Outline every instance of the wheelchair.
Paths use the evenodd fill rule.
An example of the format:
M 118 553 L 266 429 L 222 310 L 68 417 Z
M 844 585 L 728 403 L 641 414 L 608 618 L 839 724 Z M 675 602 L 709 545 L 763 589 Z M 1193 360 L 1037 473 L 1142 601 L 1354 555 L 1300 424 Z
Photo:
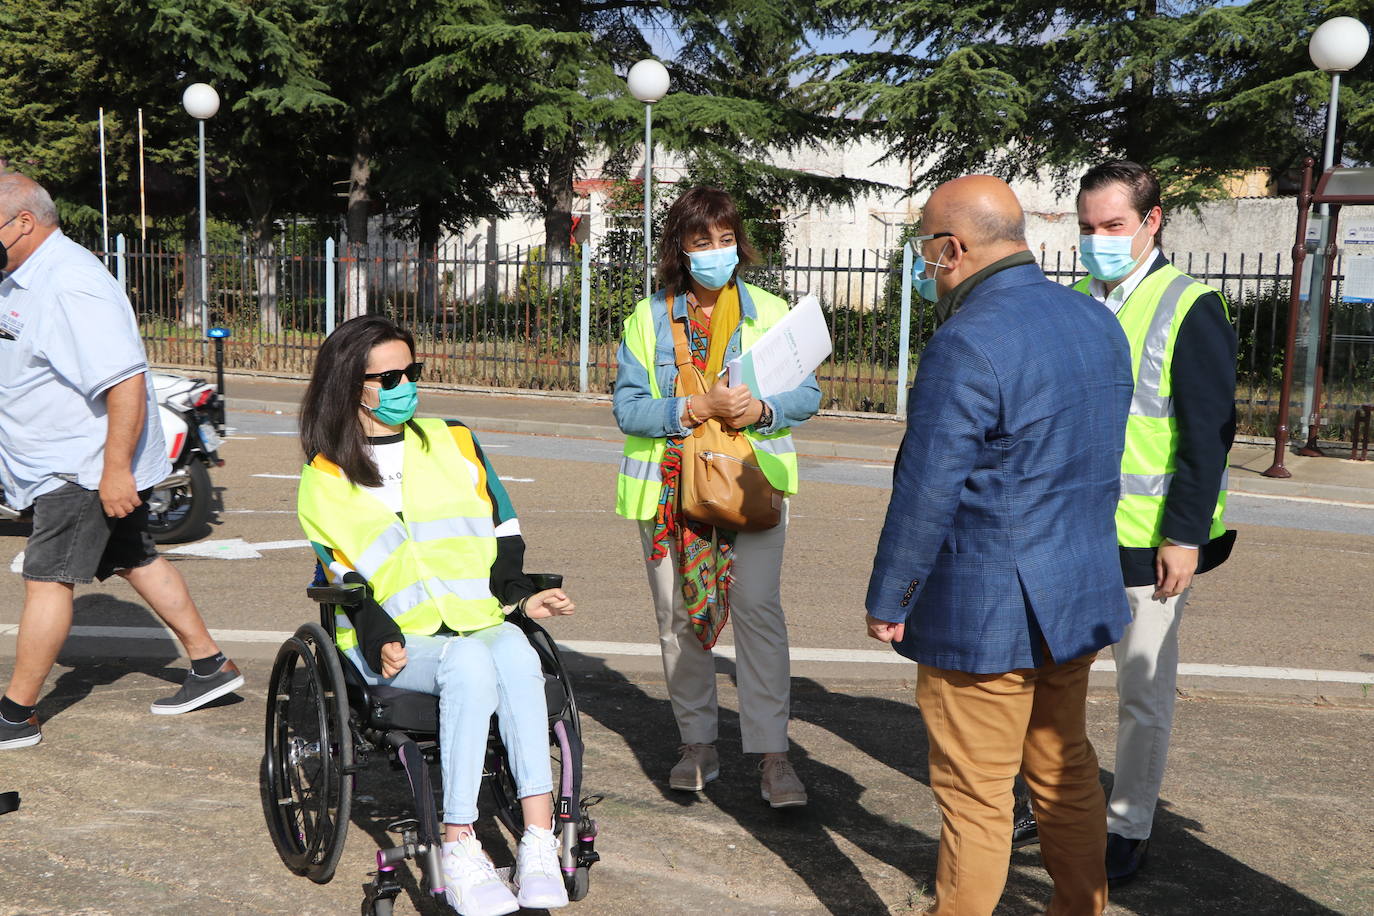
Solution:
M 320 623 L 304 623 L 279 649 L 271 673 L 265 719 L 265 752 L 260 776 L 265 819 L 279 855 L 289 870 L 323 885 L 333 878 L 348 833 L 355 776 L 373 753 L 385 753 L 394 768 L 405 772 L 413 802 L 412 814 L 387 825 L 401 842 L 376 851 L 377 867 L 364 887 L 363 916 L 389 916 L 402 887 L 394 871 L 405 860 L 415 860 L 429 890 L 442 904 L 445 881 L 441 865 L 441 830 L 429 765 L 438 760 L 438 697 L 366 682 L 334 643 L 336 613 L 358 604 L 365 594 L 365 586 L 311 585 L 306 594 L 318 604 Z M 518 611 L 506 617 L 526 634 L 544 670 L 555 778 L 554 829 L 560 843 L 561 866 L 570 901 L 582 900 L 588 893 L 590 867 L 600 859 L 594 848 L 598 828 L 585 810 L 602 799 L 581 797 L 582 740 L 577 705 L 554 642 L 542 627 Z M 483 779 L 500 822 L 518 839 L 525 827 L 513 774 L 493 716 L 486 752 Z M 561 586 L 562 576 L 539 574 L 530 576 L 540 590 Z

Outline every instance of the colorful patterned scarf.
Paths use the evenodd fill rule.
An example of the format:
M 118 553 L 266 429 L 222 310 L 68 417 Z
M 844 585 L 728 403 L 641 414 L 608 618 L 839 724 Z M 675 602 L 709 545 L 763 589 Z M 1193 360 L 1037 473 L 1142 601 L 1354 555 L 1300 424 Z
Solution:
M 679 437 L 668 437 L 661 466 L 662 488 L 656 513 L 651 561 L 668 557 L 670 545 L 676 545 L 678 554 L 678 576 L 686 608 L 690 616 L 695 634 L 706 651 L 713 647 L 728 620 L 734 546 L 736 533 L 686 519 L 681 513 L 678 497 L 684 441 Z M 710 328 L 714 323 L 718 334 L 728 340 L 737 322 L 712 322 L 694 308 L 688 307 L 687 337 L 694 366 L 705 373 L 712 342 Z M 719 300 L 712 317 L 721 318 Z M 696 305 L 689 296 L 689 306 Z M 668 306 L 671 314 L 671 297 Z

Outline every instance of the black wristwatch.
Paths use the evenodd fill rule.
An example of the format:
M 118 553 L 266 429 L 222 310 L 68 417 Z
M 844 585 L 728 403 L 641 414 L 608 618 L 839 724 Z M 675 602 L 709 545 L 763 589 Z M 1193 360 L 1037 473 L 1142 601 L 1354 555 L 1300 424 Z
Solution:
M 773 412 L 767 401 L 761 401 L 762 409 L 759 418 L 752 427 L 757 431 L 767 428 L 772 425 L 774 418 Z

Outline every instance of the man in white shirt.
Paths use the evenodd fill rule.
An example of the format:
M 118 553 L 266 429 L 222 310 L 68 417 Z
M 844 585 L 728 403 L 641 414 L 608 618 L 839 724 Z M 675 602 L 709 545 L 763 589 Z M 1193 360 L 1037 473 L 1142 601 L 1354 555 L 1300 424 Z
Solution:
M 1145 861 L 1167 760 L 1174 709 L 1179 627 L 1195 577 L 1228 559 L 1236 534 L 1224 526 L 1227 457 L 1234 435 L 1236 337 L 1222 293 L 1175 269 L 1160 249 L 1164 220 L 1158 180 L 1148 168 L 1122 159 L 1096 165 L 1082 177 L 1077 202 L 1081 259 L 1090 276 L 1073 286 L 1113 311 L 1131 343 L 1134 386 L 1124 448 L 1116 522 L 1121 570 L 1132 622 L 1114 649 L 1119 699 L 1114 782 L 1107 813 L 1107 876 L 1114 887 L 1133 879 Z M 1035 823 L 1023 810 L 1012 830 L 1015 846 L 1034 840 Z
M 0 179 L 0 270 L 8 270 L 0 284 L 0 479 L 7 504 L 16 509 L 33 508 L 33 528 L 24 555 L 25 602 L 17 640 L 15 668 L 0 705 L 0 750 L 31 746 L 42 740 L 35 709 L 41 689 L 72 624 L 74 586 L 116 574 L 126 579 L 178 637 L 192 660 L 192 669 L 178 694 L 153 702 L 151 712 L 164 715 L 188 712 L 243 685 L 239 669 L 219 651 L 176 568 L 158 554 L 147 529 L 146 493 L 170 472 L 145 355 L 131 307 L 121 288 L 95 257 L 61 233 L 52 199 L 41 186 L 19 173 L 2 173 Z

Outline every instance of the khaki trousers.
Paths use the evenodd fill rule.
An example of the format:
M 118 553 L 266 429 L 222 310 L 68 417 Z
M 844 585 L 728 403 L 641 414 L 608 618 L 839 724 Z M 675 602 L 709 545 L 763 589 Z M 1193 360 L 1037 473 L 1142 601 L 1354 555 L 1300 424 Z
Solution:
M 1105 796 L 1099 780 L 1097 757 L 1086 735 L 1085 708 L 1089 669 L 1095 653 L 1071 661 L 997 675 L 975 675 L 920 665 L 916 697 L 928 732 L 930 784 L 943 817 L 935 886 L 937 916 L 988 916 L 1002 896 L 1009 864 L 1014 780 L 1019 769 L 1028 785 L 1039 828 L 1042 859 L 1055 887 L 1047 913 L 1057 916 L 1100 915 L 1108 901 L 1105 868 Z
M 788 724 L 790 713 L 790 660 L 786 624 L 780 601 L 780 581 L 788 508 L 785 500 L 781 522 L 767 531 L 736 535 L 730 619 L 735 649 L 741 734 L 744 753 L 758 754 L 789 751 Z M 718 737 L 718 713 L 714 654 L 704 649 L 694 633 L 682 595 L 677 568 L 676 549 L 660 560 L 651 561 L 653 521 L 639 523 L 650 589 L 655 607 L 665 679 L 682 743 L 714 744 Z

